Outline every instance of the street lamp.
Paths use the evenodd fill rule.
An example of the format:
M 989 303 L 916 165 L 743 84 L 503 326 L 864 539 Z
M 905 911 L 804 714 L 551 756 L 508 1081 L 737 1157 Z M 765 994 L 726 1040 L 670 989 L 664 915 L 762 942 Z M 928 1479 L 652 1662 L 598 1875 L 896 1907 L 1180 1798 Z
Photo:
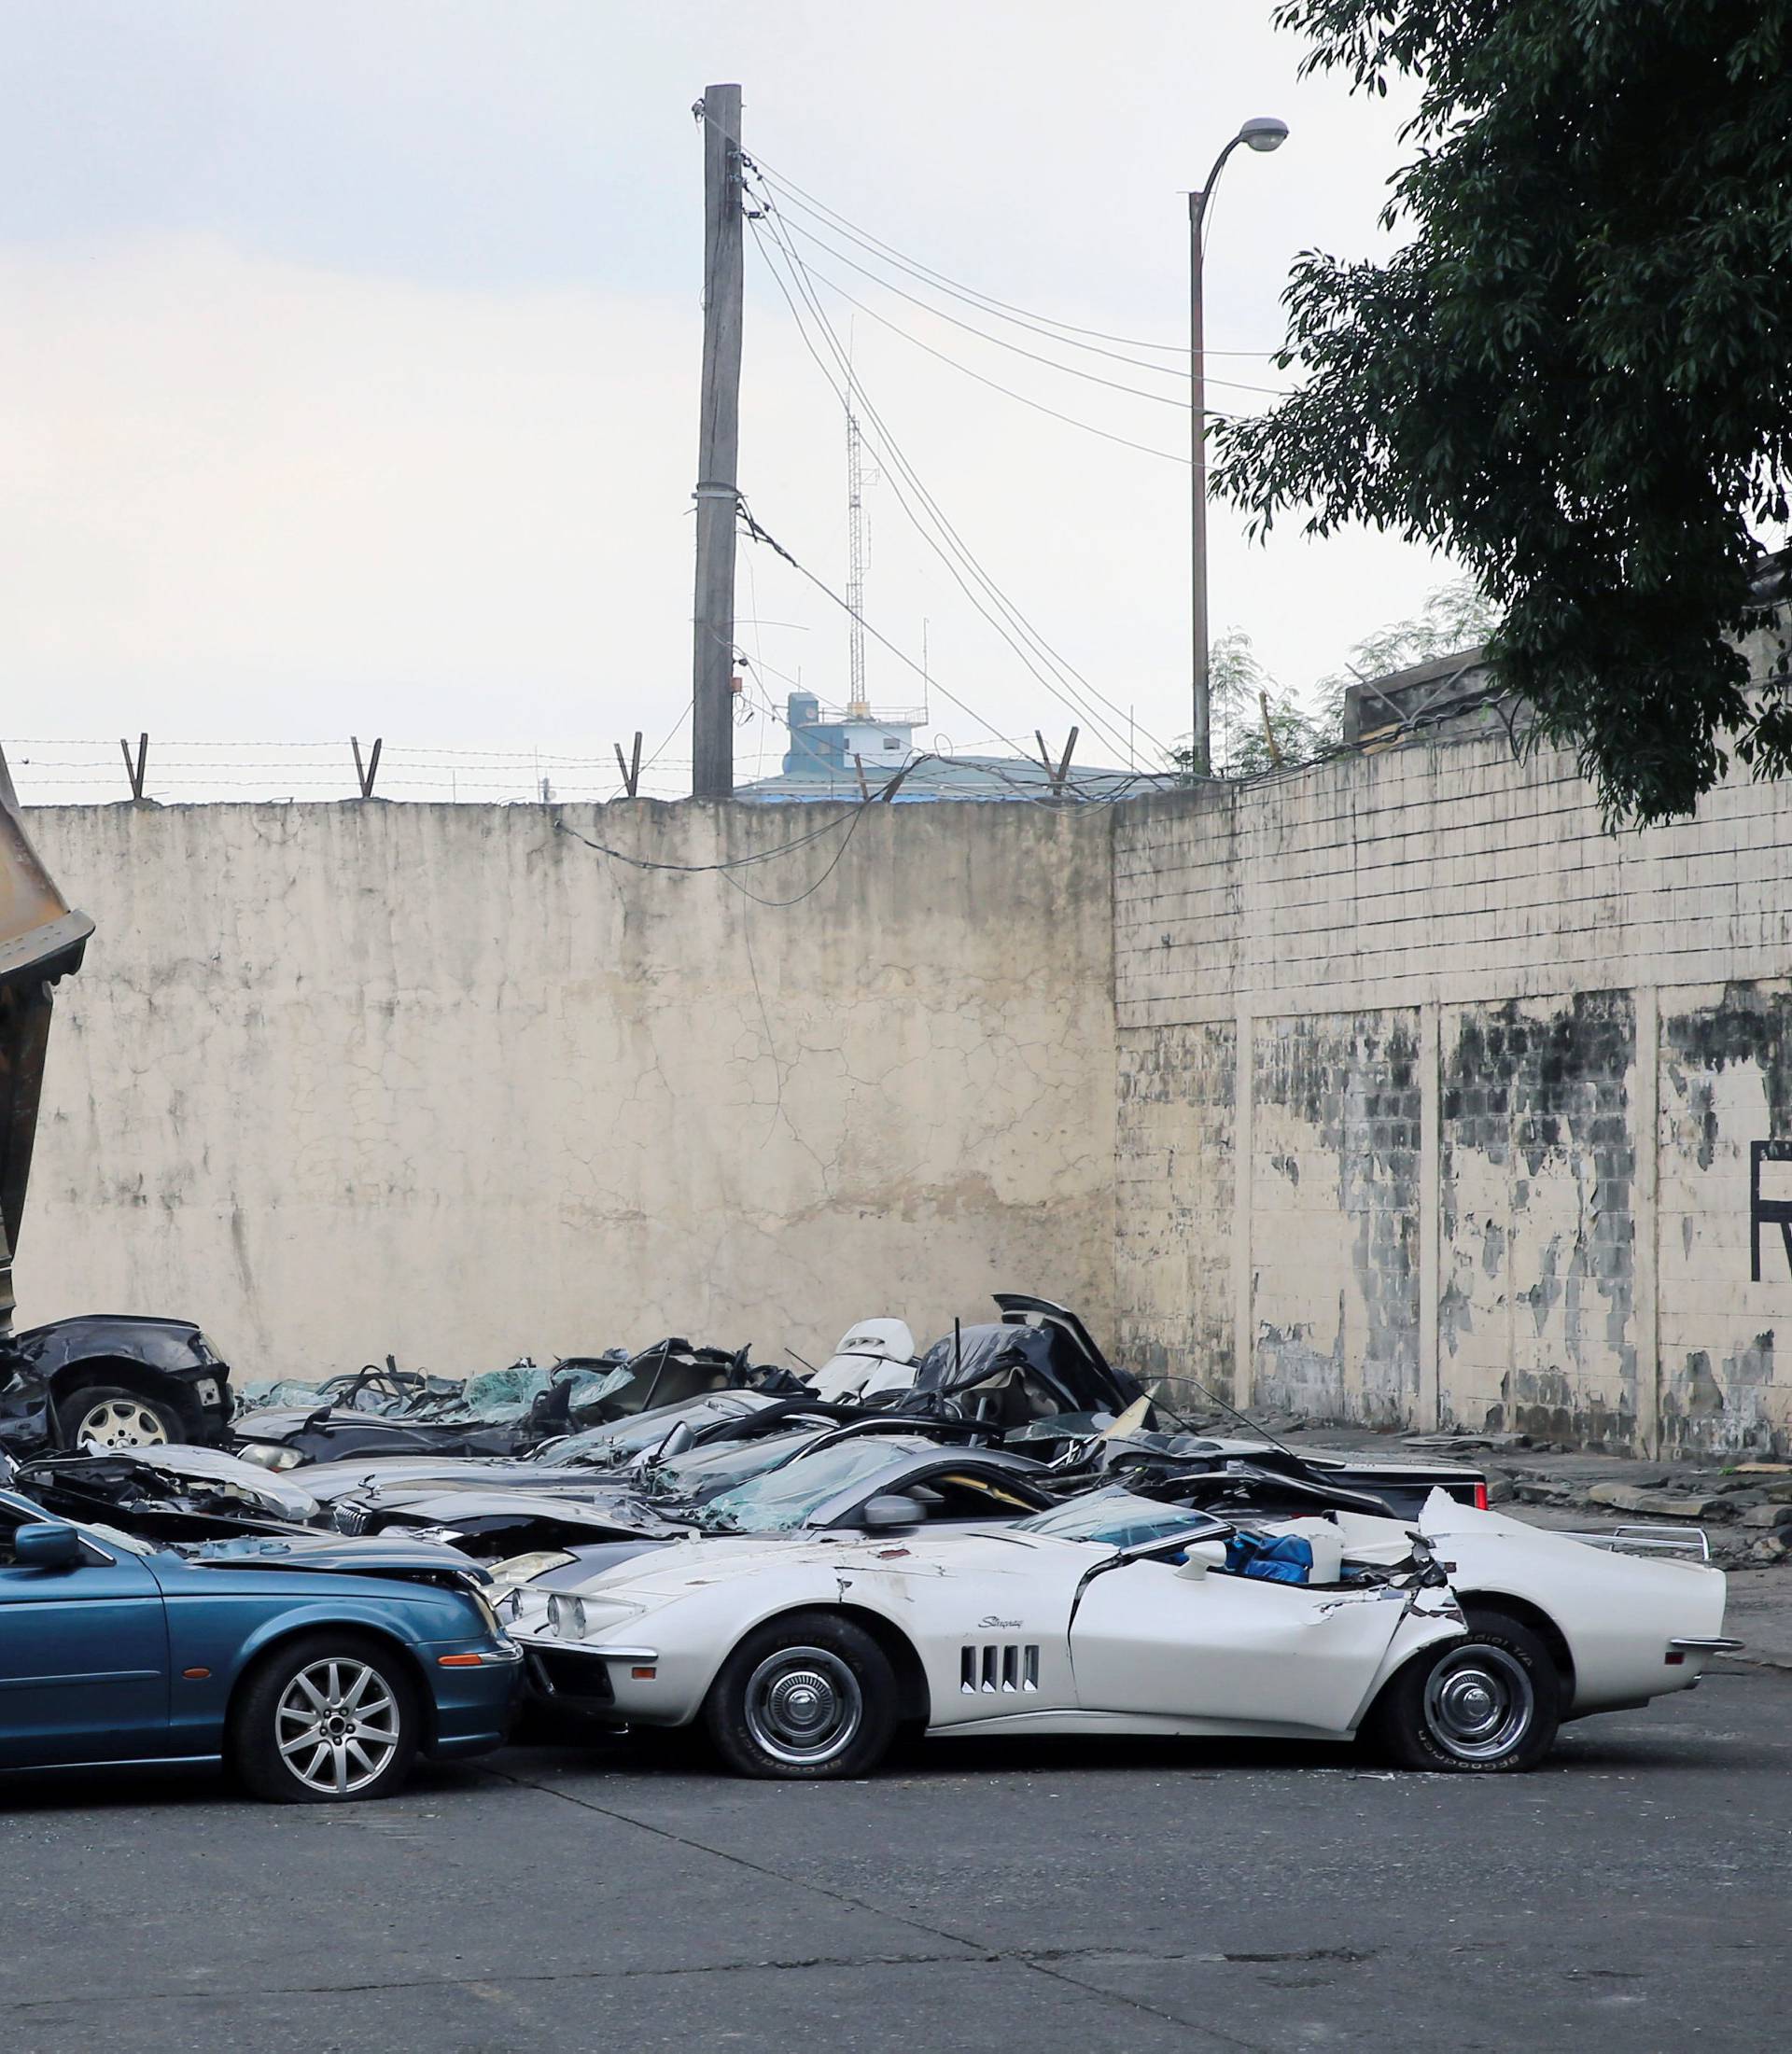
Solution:
M 1190 343 L 1191 375 L 1193 728 L 1191 739 L 1192 768 L 1197 776 L 1211 771 L 1211 705 L 1207 580 L 1205 406 L 1202 233 L 1204 215 L 1225 161 L 1240 144 L 1260 154 L 1276 150 L 1290 133 L 1287 125 L 1276 118 L 1255 117 L 1247 119 L 1216 158 L 1203 188 L 1188 194 L 1190 231 Z

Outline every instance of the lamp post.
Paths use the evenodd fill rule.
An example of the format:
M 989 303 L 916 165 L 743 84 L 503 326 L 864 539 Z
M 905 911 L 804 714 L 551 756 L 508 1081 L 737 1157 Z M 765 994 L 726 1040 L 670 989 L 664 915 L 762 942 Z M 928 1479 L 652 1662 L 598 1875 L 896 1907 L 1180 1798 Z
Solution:
M 1227 157 L 1241 144 L 1259 153 L 1276 150 L 1290 133 L 1286 123 L 1270 117 L 1247 119 L 1215 161 L 1203 188 L 1189 193 L 1192 508 L 1192 585 L 1193 727 L 1191 738 L 1192 770 L 1200 776 L 1211 771 L 1211 699 L 1207 579 L 1205 404 L 1202 231 L 1205 212 Z

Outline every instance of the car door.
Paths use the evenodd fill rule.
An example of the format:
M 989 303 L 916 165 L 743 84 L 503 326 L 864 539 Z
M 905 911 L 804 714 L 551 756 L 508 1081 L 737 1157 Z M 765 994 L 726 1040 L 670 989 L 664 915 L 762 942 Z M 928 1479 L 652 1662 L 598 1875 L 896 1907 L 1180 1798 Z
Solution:
M 1165 1558 L 1134 1558 L 1100 1572 L 1085 1586 L 1071 1623 L 1071 1649 L 1079 1703 L 1085 1710 L 1344 1731 L 1352 1725 L 1405 1614 L 1397 1596 L 1286 1585 L 1213 1571 L 1193 1577 Z
M 13 1560 L 12 1536 L 17 1526 L 42 1514 L 0 1502 L 0 1768 L 141 1758 L 166 1750 L 169 1702 L 168 1640 L 162 1597 L 144 1560 L 124 1548 L 88 1540 L 80 1565 L 63 1569 L 21 1567 Z

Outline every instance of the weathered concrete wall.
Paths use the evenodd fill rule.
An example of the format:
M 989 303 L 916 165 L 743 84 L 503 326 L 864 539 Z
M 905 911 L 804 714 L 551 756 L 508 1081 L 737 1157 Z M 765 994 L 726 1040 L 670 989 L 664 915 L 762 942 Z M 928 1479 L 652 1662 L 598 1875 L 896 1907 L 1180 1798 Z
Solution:
M 877 806 L 796 849 L 727 872 L 631 868 L 581 846 L 539 808 L 365 806 L 49 809 L 32 817 L 53 873 L 101 924 L 85 971 L 64 987 L 21 1281 L 26 1318 L 90 1307 L 190 1309 L 253 1371 L 318 1372 L 385 1352 L 450 1372 L 679 1330 L 814 1352 L 866 1311 L 896 1311 L 927 1335 L 1007 1284 L 1071 1299 L 1143 1374 L 1201 1376 L 1239 1401 L 1380 1422 L 1507 1427 L 1612 1446 L 1792 1448 L 1792 786 L 1729 782 L 1684 826 L 1611 837 L 1571 762 L 1480 734 L 1341 759 L 1267 786 L 1169 794 L 1120 807 Z M 821 824 L 807 811 L 638 805 L 565 814 L 567 824 L 651 863 L 702 865 L 770 852 Z
M 1119 1091 L 1117 1302 L 1124 1348 L 1157 1372 L 1194 1368 L 1240 1400 L 1368 1420 L 1514 1428 L 1612 1446 L 1715 1448 L 1791 1445 L 1792 1260 L 1777 1223 L 1762 1223 L 1756 1279 L 1750 1210 L 1756 1144 L 1792 1143 L 1792 786 L 1730 781 L 1685 825 L 1612 837 L 1570 761 L 1548 752 L 1517 764 L 1503 736 L 1424 743 L 1338 761 L 1266 787 L 1160 796 L 1116 814 L 1114 857 Z M 1764 1163 L 1761 1188 L 1792 1203 L 1791 1160 Z
M 82 973 L 63 986 L 19 1284 L 23 1320 L 89 1309 L 168 1310 L 201 1318 L 247 1375 L 327 1373 L 385 1353 L 450 1373 L 675 1333 L 815 1354 L 864 1313 L 897 1313 L 927 1338 L 1004 1286 L 1063 1293 L 1111 1323 L 1113 1088 L 1109 826 L 1106 815 L 1027 806 L 877 808 L 795 851 L 724 873 L 628 868 L 556 831 L 543 809 L 373 804 L 41 809 L 30 824 L 54 875 L 100 925 Z M 819 825 L 807 810 L 641 805 L 564 811 L 566 824 L 648 861 L 692 866 L 753 857 Z

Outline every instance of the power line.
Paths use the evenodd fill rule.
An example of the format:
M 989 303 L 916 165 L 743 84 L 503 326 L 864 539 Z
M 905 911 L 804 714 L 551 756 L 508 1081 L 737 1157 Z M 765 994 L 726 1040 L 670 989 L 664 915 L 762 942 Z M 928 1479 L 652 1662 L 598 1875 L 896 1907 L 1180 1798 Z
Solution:
M 777 900 L 764 898 L 750 889 L 730 872 L 724 873 L 726 881 L 744 896 L 763 906 L 784 908 L 798 903 L 820 888 L 827 881 L 845 856 L 860 823 L 868 810 L 870 802 L 862 802 L 854 810 L 846 834 L 821 874 L 801 891 L 786 899 Z
M 805 280 L 805 269 L 800 257 L 777 236 L 776 220 L 771 231 L 852 392 L 882 438 L 894 476 L 889 481 L 902 509 L 930 547 L 939 555 L 974 607 L 1008 643 L 1038 681 L 1101 733 L 1105 724 L 1067 682 L 1073 677 L 1084 692 L 1109 707 L 1119 721 L 1127 718 L 1043 640 L 986 572 L 923 483 L 869 396 Z M 950 558 L 910 509 L 897 478 L 906 478 L 950 547 L 1003 613 L 1057 673 L 1062 690 L 1043 674 L 1001 622 L 994 620 L 968 586 Z M 793 300 L 773 263 L 774 274 L 806 345 L 837 398 L 847 400 L 808 338 Z M 1107 743 L 1120 752 L 1127 746 L 1109 733 Z M 755 228 L 762 253 L 773 261 Z
M 847 365 L 847 376 L 852 382 L 849 389 L 857 394 L 867 415 L 884 437 L 894 461 L 889 462 L 887 475 L 892 490 L 902 510 L 921 537 L 947 566 L 973 602 L 973 606 L 977 605 L 975 598 L 963 584 L 962 579 L 955 568 L 945 552 L 935 538 L 930 535 L 909 506 L 899 482 L 901 456 L 875 410 L 864 394 L 862 386 L 853 377 L 848 361 Z M 760 237 L 755 224 L 754 230 L 755 239 L 766 259 L 768 266 L 796 326 L 800 339 L 821 372 L 823 377 L 844 404 L 847 397 L 834 383 L 833 377 L 812 341 L 790 290 Z M 939 689 L 943 696 L 974 720 L 992 726 L 986 716 L 969 706 L 942 685 Z M 835 352 L 837 357 L 840 354 L 837 340 L 826 327 L 825 317 L 817 310 L 819 319 L 831 346 Z M 901 659 L 926 680 L 928 673 L 905 656 Z M 850 609 L 844 601 L 829 591 L 828 596 L 834 599 L 850 615 Z M 1011 745 L 1018 749 L 1022 745 L 1013 736 L 1003 736 Z M 889 646 L 886 638 L 870 628 L 867 622 L 867 630 L 876 636 L 877 639 Z M 752 533 L 752 517 L 749 512 L 746 516 Z M 796 560 L 781 551 L 794 566 Z M 804 572 L 819 584 L 820 580 L 813 579 L 813 573 Z M 798 289 L 803 289 L 799 279 Z M 769 541 L 769 537 L 763 538 Z
M 865 390 L 809 285 L 801 258 L 779 239 L 778 247 L 788 260 L 840 369 L 883 440 L 899 477 L 906 479 L 951 552 L 949 556 L 912 512 L 896 477 L 889 480 L 900 507 L 946 566 L 975 608 L 996 630 L 1039 683 L 1102 734 L 1102 719 L 1068 680 L 1074 676 L 1085 693 L 1102 699 L 1044 640 L 987 573 L 919 476 Z M 965 583 L 953 559 L 954 555 L 1005 618 L 997 621 Z M 1054 671 L 1058 682 L 1042 673 L 1026 648 L 1016 643 L 1004 622 L 1014 627 Z M 1117 752 L 1124 746 L 1111 731 L 1104 737 Z M 1121 719 L 1112 702 L 1102 700 Z
M 914 306 L 987 342 L 1057 370 L 1139 398 L 1186 411 L 1186 399 L 1151 392 L 1087 371 L 1028 349 L 935 307 L 899 287 L 835 248 L 799 223 L 783 217 L 787 227 L 837 260 Z M 1174 381 L 1186 382 L 1187 371 L 1167 366 L 1153 365 L 1108 350 L 1100 354 Z M 1211 376 L 1206 382 L 1231 389 L 1279 398 L 1286 397 L 1284 390 Z
M 867 316 L 912 344 L 980 384 L 1056 420 L 1139 453 L 1187 467 L 1192 459 L 1107 430 L 1019 393 L 997 380 L 976 370 L 911 333 L 867 306 L 830 280 L 820 280 Z M 763 253 L 764 245 L 755 222 L 752 229 Z
M 1081 336 L 1134 348 L 1187 357 L 1187 346 L 1118 335 L 1057 320 L 1003 300 L 965 285 L 903 253 L 824 203 L 755 154 L 750 162 L 786 196 L 856 242 L 871 247 L 914 275 L 919 275 L 952 295 L 989 311 L 1065 332 L 1065 336 Z M 1267 359 L 1277 354 L 1273 351 L 1209 351 L 1205 355 Z
M 554 831 L 565 834 L 606 857 L 641 870 L 693 874 L 731 872 L 763 863 L 807 845 L 854 820 L 862 810 L 862 803 L 827 822 L 776 846 L 742 857 L 708 863 L 686 864 L 639 857 L 595 841 L 558 819 L 554 823 Z
M 758 522 L 743 497 L 738 510 L 749 538 L 769 548 L 844 611 L 851 613 L 847 601 L 796 558 Z M 861 621 L 867 633 L 917 676 L 926 678 L 931 674 L 866 619 Z M 931 680 L 943 696 L 976 721 L 986 718 L 959 699 L 934 677 Z M 1022 746 L 1012 736 L 1001 736 L 1019 751 Z
M 791 277 L 808 307 L 847 384 L 842 391 L 811 342 L 788 290 L 784 295 L 805 343 L 831 388 L 845 406 L 854 395 L 883 440 L 889 484 L 905 517 L 944 564 L 975 608 L 1011 648 L 1040 684 L 1061 699 L 1065 696 L 1039 670 L 1001 621 L 995 620 L 964 580 L 960 562 L 1005 612 L 1019 617 L 972 554 L 924 484 L 871 399 L 820 306 L 799 257 L 780 241 L 777 246 L 791 267 Z M 902 489 L 905 479 L 945 539 L 945 548 L 916 515 Z

